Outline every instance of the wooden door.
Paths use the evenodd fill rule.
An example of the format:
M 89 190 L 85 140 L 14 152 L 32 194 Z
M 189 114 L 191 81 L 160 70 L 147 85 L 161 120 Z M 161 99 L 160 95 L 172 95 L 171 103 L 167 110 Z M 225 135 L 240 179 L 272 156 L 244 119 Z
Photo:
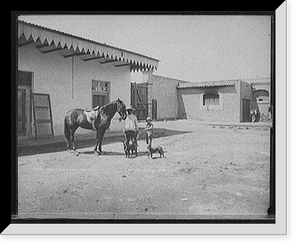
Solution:
M 35 128 L 35 134 L 36 138 L 53 136 L 54 135 L 53 126 L 52 115 L 50 98 L 50 94 L 33 93 L 33 109 Z
M 152 118 L 153 120 L 157 120 L 157 101 L 158 100 L 154 99 L 152 101 Z
M 250 100 L 246 99 L 243 99 L 242 102 L 243 107 L 241 108 L 243 108 L 242 117 L 242 121 L 245 122 L 249 122 L 251 121 L 250 118 L 251 120 L 250 115 Z
M 25 130 L 26 117 L 25 108 L 26 100 L 25 102 L 26 93 L 25 89 L 18 89 L 18 134 L 23 135 L 25 135 Z
M 93 108 L 97 106 L 101 106 L 100 107 L 108 103 L 108 100 L 106 95 L 101 95 L 93 94 L 92 107 Z
M 148 86 L 145 84 L 140 84 L 132 83 L 131 86 L 131 104 L 136 110 L 136 115 L 138 120 L 144 120 L 147 118 L 148 114 Z
M 18 117 L 18 135 L 22 136 L 23 135 L 27 136 L 32 135 L 31 130 L 32 108 L 31 96 L 32 96 L 31 88 L 33 77 L 33 73 L 31 72 L 22 71 L 18 71 L 17 77 L 18 91 L 18 104 L 17 109 L 18 109 L 17 113 Z

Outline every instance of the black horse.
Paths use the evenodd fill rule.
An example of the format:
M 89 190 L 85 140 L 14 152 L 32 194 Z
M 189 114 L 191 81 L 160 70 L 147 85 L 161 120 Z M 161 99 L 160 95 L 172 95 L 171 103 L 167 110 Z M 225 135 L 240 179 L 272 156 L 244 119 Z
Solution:
M 116 112 L 118 112 L 122 119 L 125 120 L 127 116 L 126 111 L 126 105 L 118 98 L 117 100 L 107 104 L 101 107 L 97 107 L 92 110 L 96 113 L 95 118 L 95 123 L 94 123 L 97 133 L 97 138 L 96 145 L 94 149 L 99 155 L 102 151 L 102 143 L 104 135 L 111 123 L 111 119 L 112 119 Z M 81 109 L 74 109 L 69 111 L 68 111 L 65 117 L 64 124 L 64 133 L 66 138 L 67 144 L 67 148 L 71 150 L 71 149 L 75 150 L 74 139 L 74 134 L 78 127 L 86 129 L 93 130 L 93 127 L 89 119 L 88 114 L 85 110 Z

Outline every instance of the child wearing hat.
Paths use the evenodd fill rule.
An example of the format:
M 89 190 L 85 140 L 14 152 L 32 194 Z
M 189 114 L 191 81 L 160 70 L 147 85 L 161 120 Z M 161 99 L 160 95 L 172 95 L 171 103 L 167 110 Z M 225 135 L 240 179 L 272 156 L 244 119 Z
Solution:
M 146 141 L 147 145 L 151 146 L 152 145 L 153 133 L 153 125 L 151 121 L 152 121 L 151 117 L 147 117 L 146 122 L 147 120 L 146 128 L 144 129 L 146 132 Z
M 136 135 L 137 137 L 138 131 L 138 127 L 137 118 L 133 113 L 135 109 L 131 106 L 128 109 L 127 107 L 127 112 L 128 114 L 126 119 L 125 120 L 125 128 L 124 128 L 126 139 L 126 144 L 128 145 L 130 140 L 137 144 Z

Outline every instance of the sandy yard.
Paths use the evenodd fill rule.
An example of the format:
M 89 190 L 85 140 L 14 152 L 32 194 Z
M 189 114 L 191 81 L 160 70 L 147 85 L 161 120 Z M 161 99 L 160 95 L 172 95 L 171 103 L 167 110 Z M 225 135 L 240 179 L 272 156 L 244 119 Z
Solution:
M 154 122 L 154 136 L 153 145 L 160 145 L 166 150 L 165 157 L 159 158 L 159 154 L 154 154 L 152 159 L 147 157 L 145 139 L 139 140 L 138 157 L 126 159 L 120 139 L 105 143 L 103 147 L 104 155 L 96 156 L 93 151 L 93 144 L 84 147 L 78 148 L 79 156 L 67 151 L 55 151 L 51 152 L 18 156 L 18 198 L 19 218 L 51 218 L 134 219 L 147 218 L 176 219 L 219 218 L 242 218 L 246 216 L 250 218 L 266 217 L 269 204 L 270 133 L 268 128 L 253 128 L 225 126 L 217 127 L 202 125 L 197 121 L 179 120 L 164 122 Z M 144 123 L 139 123 L 142 128 Z

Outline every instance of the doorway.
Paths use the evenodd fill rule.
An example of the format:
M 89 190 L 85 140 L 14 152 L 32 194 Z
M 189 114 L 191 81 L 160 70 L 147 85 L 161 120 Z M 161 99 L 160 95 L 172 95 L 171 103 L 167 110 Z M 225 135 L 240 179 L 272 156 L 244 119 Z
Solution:
M 136 114 L 138 120 L 146 120 L 146 119 L 148 116 L 148 110 L 149 112 L 148 106 L 152 104 L 149 104 L 148 101 L 148 87 L 147 83 L 141 83 L 139 84 L 135 83 L 131 83 L 131 105 L 136 109 L 135 116 Z
M 152 99 L 152 118 L 153 120 L 157 120 L 157 100 L 156 99 Z
M 92 104 L 92 108 L 97 107 L 95 106 L 100 106 L 100 107 L 106 104 L 107 102 L 108 104 L 108 100 L 106 95 L 93 94 Z
M 17 113 L 18 119 L 17 118 L 18 124 L 17 122 L 18 128 L 18 135 L 21 136 L 27 136 L 32 135 L 31 129 L 32 109 L 32 101 L 31 103 L 33 73 L 31 72 L 22 71 L 18 71 L 17 79 L 18 91 Z
M 248 99 L 242 99 L 242 122 L 250 122 L 250 100 Z
M 25 135 L 25 129 L 26 131 L 25 124 L 26 119 L 25 108 L 25 100 L 26 94 L 25 89 L 18 89 L 18 134 L 23 135 Z
M 101 107 L 109 102 L 110 84 L 110 83 L 106 81 L 92 80 L 92 108 L 99 106 Z

